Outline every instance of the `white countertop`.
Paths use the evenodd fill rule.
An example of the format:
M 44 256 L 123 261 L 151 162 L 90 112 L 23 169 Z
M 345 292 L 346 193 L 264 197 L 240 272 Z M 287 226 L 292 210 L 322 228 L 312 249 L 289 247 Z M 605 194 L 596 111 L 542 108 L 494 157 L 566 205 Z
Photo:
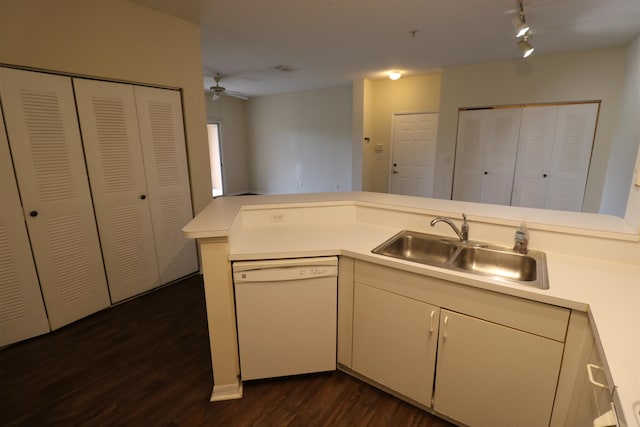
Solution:
M 640 270 L 639 262 L 619 263 L 546 251 L 550 289 L 544 290 L 461 272 L 457 272 L 395 259 L 371 253 L 372 249 L 403 229 L 403 225 L 365 223 L 354 217 L 333 220 L 325 218 L 317 222 L 261 224 L 235 222 L 241 208 L 249 211 L 264 207 L 294 207 L 301 202 L 308 206 L 355 203 L 376 205 L 401 206 L 403 210 L 425 209 L 425 199 L 364 193 L 333 193 L 298 195 L 218 198 L 184 228 L 185 236 L 196 238 L 229 237 L 230 260 L 239 260 L 336 255 L 344 255 L 359 259 L 466 284 L 472 286 L 582 311 L 587 311 L 596 327 L 595 334 L 605 354 L 606 364 L 616 387 L 617 398 L 627 425 L 640 425 L 640 416 L 636 413 L 640 404 Z M 442 200 L 427 199 L 429 211 L 446 213 L 466 211 L 473 214 L 474 218 L 495 218 L 495 222 L 514 226 L 523 216 L 543 229 L 584 230 L 585 239 L 604 236 L 615 240 L 619 239 L 626 249 L 631 245 L 640 253 L 639 241 L 619 218 L 561 213 L 554 224 L 552 212 L 527 209 L 504 209 L 500 207 Z

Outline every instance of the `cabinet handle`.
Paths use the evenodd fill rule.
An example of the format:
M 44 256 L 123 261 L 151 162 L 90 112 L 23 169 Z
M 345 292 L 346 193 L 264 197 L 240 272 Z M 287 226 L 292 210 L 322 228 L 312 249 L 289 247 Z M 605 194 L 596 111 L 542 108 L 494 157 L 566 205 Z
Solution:
M 146 194 L 145 196 L 144 194 L 140 196 L 141 201 L 142 200 L 145 200 L 146 198 Z
M 448 326 L 449 316 L 445 316 L 444 321 L 443 335 L 443 339 L 446 339 L 448 336 Z
M 31 217 L 36 217 L 38 216 L 38 212 L 36 211 L 31 211 L 30 214 Z
M 543 174 L 543 177 L 546 178 L 548 176 L 545 172 L 545 174 Z
M 432 310 L 430 316 L 430 323 L 429 332 L 432 333 L 435 331 L 435 327 L 434 323 L 435 317 L 435 311 Z
M 601 388 L 608 389 L 607 385 L 596 381 L 593 376 L 593 371 L 594 369 L 599 370 L 604 370 L 603 368 L 597 365 L 593 364 L 587 364 L 587 371 L 589 379 L 590 382 L 594 385 Z

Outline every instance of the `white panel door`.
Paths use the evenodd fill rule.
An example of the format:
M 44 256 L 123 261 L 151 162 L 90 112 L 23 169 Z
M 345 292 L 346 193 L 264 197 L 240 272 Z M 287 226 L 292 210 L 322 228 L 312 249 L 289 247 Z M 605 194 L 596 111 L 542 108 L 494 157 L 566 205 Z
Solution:
M 401 394 L 431 408 L 431 401 L 435 366 L 438 331 L 439 307 L 434 306 L 356 282 L 354 292 L 353 345 L 353 357 L 352 368 L 359 373 Z
M 545 426 L 549 424 L 563 352 L 563 343 L 442 309 L 440 317 L 438 356 L 434 395 L 434 410 L 466 425 L 477 427 L 513 426 L 526 427 Z
M 559 107 L 555 136 L 553 142 L 553 154 L 551 160 L 549 182 L 546 201 L 544 207 L 548 209 L 567 210 L 580 212 L 582 208 L 588 173 L 589 169 L 599 104 L 594 103 L 587 104 L 565 105 Z
M 71 78 L 4 68 L 0 70 L 0 88 L 10 146 L 35 260 L 51 328 L 56 329 L 108 306 L 110 302 L 78 126 Z
M 392 194 L 398 194 L 427 197 L 433 196 L 435 169 L 435 159 L 438 122 L 439 113 L 422 113 L 418 114 L 399 114 L 393 116 L 393 141 L 392 164 L 390 177 Z
M 198 269 L 195 241 L 184 237 L 181 230 L 193 217 L 184 134 L 180 93 L 177 91 L 135 86 L 135 93 L 144 162 L 153 227 L 156 240 L 156 248 L 161 282 L 166 283 L 194 272 Z
M 552 154 L 558 113 L 558 106 L 545 106 L 543 107 L 528 107 L 523 109 L 521 128 L 516 165 L 512 201 L 512 206 L 535 207 L 544 208 L 549 183 L 550 165 Z
M 81 79 L 73 79 L 76 99 L 97 221 L 100 234 L 110 292 L 114 303 L 149 290 L 159 285 L 159 276 L 143 160 L 139 133 L 134 90 L 132 85 Z
M 0 270 L 0 347 L 50 331 L 34 263 L 14 172 L 4 126 L 2 111 L 0 106 L 0 201 Z

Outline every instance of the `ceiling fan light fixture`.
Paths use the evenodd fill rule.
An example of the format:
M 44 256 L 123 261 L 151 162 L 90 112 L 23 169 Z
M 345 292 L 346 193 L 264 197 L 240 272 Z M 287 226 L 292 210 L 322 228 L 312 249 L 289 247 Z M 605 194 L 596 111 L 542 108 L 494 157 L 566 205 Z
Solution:
M 391 80 L 398 80 L 402 76 L 401 72 L 397 71 L 393 71 L 389 73 L 388 76 Z

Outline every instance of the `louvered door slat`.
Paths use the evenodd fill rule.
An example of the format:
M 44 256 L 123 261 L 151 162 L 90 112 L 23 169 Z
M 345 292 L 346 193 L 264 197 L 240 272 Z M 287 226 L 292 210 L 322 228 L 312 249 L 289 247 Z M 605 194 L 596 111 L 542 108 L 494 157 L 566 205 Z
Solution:
M 0 72 L 0 87 L 8 135 L 34 256 L 51 328 L 56 329 L 108 306 L 110 303 L 78 126 L 71 80 L 66 77 L 2 68 Z
M 123 300 L 151 289 L 159 284 L 159 275 L 146 181 L 139 134 L 133 85 L 78 79 L 74 79 L 76 98 L 97 220 L 100 233 L 111 297 L 114 302 Z
M 2 110 L 0 106 L 0 201 L 0 270 L 0 347 L 50 331 L 37 277 L 21 206 L 4 126 Z
M 181 229 L 193 218 L 185 145 L 180 95 L 177 91 L 135 86 L 135 93 L 145 169 L 149 191 L 151 211 L 161 282 L 166 283 L 196 271 L 198 267 L 195 243 L 192 239 L 183 238 Z

